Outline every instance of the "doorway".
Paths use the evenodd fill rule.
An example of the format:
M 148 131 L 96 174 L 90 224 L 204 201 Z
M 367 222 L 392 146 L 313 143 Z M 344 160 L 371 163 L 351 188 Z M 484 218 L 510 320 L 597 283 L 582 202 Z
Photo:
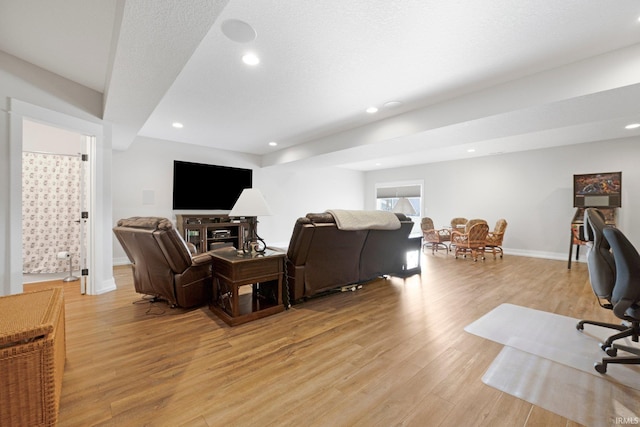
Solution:
M 8 254 L 10 269 L 9 294 L 19 293 L 23 291 L 23 257 L 22 250 L 23 244 L 22 221 L 22 187 L 21 183 L 24 123 L 33 122 L 78 134 L 83 139 L 81 152 L 87 153 L 86 161 L 82 161 L 86 184 L 82 189 L 87 195 L 81 199 L 88 205 L 77 216 L 80 220 L 81 246 L 79 263 L 81 267 L 80 292 L 94 295 L 97 291 L 94 284 L 96 235 L 95 229 L 96 221 L 89 219 L 89 212 L 96 212 L 96 148 L 99 138 L 102 142 L 102 125 L 50 110 L 11 98 L 10 103 L 10 180 L 15 183 L 10 186 L 10 231 L 8 237 L 10 249 Z
M 86 269 L 86 244 L 81 211 L 85 211 L 88 192 L 84 161 L 87 155 L 86 136 L 79 133 L 25 119 L 23 123 L 22 168 L 22 225 L 23 283 L 28 283 L 53 280 L 81 281 L 81 292 L 85 287 L 82 271 Z

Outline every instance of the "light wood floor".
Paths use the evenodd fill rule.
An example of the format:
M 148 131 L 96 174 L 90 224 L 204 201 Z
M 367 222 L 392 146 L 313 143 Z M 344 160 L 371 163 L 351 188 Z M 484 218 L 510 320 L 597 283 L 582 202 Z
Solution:
M 483 384 L 480 379 L 503 346 L 464 332 L 462 328 L 500 304 L 506 302 L 578 318 L 616 320 L 597 306 L 589 285 L 586 265 L 574 263 L 570 271 L 564 262 L 505 255 L 504 259 L 474 262 L 441 254 L 423 256 L 423 273 L 404 280 L 396 278 L 372 282 L 359 291 L 335 294 L 296 305 L 288 311 L 233 328 L 225 325 L 205 307 L 192 310 L 170 309 L 162 303 L 150 304 L 134 292 L 130 268 L 120 267 L 113 270 L 119 290 L 99 296 L 81 296 L 77 283 L 65 284 L 67 327 L 67 355 L 60 409 L 60 426 L 322 426 L 565 426 L 576 426 L 571 421 Z M 53 284 L 49 283 L 25 286 L 25 291 Z

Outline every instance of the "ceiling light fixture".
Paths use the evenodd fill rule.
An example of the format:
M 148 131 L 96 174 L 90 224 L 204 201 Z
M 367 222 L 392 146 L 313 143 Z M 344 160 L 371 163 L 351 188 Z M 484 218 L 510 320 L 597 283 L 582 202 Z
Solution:
M 235 19 L 228 19 L 223 21 L 221 25 L 221 30 L 226 37 L 231 40 L 236 42 L 243 43 L 249 42 L 255 40 L 257 35 L 256 30 L 247 23 L 243 21 Z
M 378 108 L 372 106 L 372 107 L 367 108 L 366 111 L 367 113 L 372 114 L 376 113 L 378 110 Z
M 177 129 L 181 129 L 185 126 L 183 124 L 178 122 L 174 122 L 173 124 L 172 122 L 172 127 L 176 128 Z
M 255 54 L 251 53 L 246 53 L 242 58 L 243 62 L 248 65 L 253 66 L 257 65 L 260 63 L 260 59 Z
M 471 149 L 467 149 L 468 154 L 469 153 L 472 153 L 476 151 L 474 148 L 469 148 Z
M 268 143 L 268 145 L 274 147 L 278 145 L 278 143 L 274 141 L 272 141 Z
M 385 108 L 389 109 L 396 108 L 402 105 L 402 102 L 398 101 L 388 101 L 382 106 Z
M 625 125 L 625 129 L 633 129 L 640 128 L 640 123 L 632 123 L 634 124 L 630 124 L 626 126 Z

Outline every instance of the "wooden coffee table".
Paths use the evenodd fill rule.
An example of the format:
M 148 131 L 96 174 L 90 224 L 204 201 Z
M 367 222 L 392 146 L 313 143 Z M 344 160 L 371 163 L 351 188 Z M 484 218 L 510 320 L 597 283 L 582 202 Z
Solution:
M 212 252 L 213 262 L 213 296 L 210 309 L 228 325 L 233 326 L 284 311 L 282 293 L 285 253 L 267 249 L 264 254 L 246 254 L 239 252 L 234 248 L 226 248 Z

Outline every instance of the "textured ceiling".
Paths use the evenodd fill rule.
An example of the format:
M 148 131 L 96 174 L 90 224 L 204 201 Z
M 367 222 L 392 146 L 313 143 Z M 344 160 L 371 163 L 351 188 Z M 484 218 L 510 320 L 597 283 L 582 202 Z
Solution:
M 86 86 L 99 92 L 103 92 L 109 68 L 109 60 L 116 13 L 116 2 L 100 0 L 0 0 L 0 50 Z
M 303 162 L 365 170 L 638 135 L 622 127 L 630 121 L 640 121 L 640 102 L 636 102 L 640 77 L 640 2 L 631 0 L 591 0 L 482 1 L 472 0 L 288 0 L 173 1 L 33 0 L 0 0 L 0 49 L 105 94 L 105 119 L 114 124 L 114 149 L 126 149 L 137 135 L 262 155 L 263 166 Z M 229 18 L 244 21 L 256 30 L 255 40 L 240 43 L 225 37 L 220 26 Z M 250 50 L 262 59 L 255 68 L 244 65 L 240 57 Z M 380 108 L 373 116 L 363 111 L 371 105 Z M 388 101 L 401 101 L 400 107 L 384 108 Z M 175 120 L 184 123 L 183 130 L 170 127 Z M 266 145 L 270 141 L 279 142 L 277 148 Z

